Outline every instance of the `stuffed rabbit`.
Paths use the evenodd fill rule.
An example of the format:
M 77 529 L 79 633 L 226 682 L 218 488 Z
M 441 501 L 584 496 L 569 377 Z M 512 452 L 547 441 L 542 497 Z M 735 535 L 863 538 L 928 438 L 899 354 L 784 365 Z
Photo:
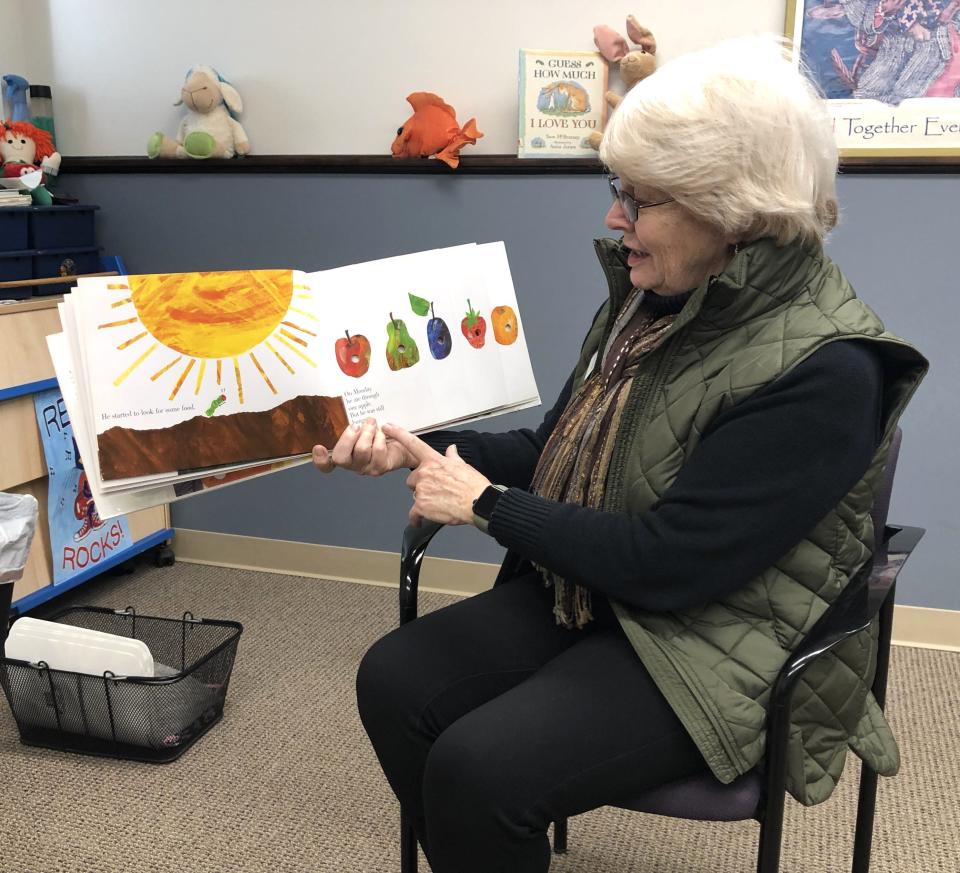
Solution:
M 634 85 L 654 72 L 656 65 L 655 55 L 657 47 L 655 38 L 650 30 L 638 24 L 637 20 L 632 15 L 627 18 L 626 26 L 628 38 L 638 47 L 631 50 L 627 40 L 611 28 L 605 25 L 594 27 L 594 41 L 601 54 L 610 62 L 619 64 L 620 77 L 626 91 L 630 90 Z M 607 91 L 605 98 L 611 110 L 615 109 L 622 100 L 622 96 L 612 91 Z M 602 133 L 595 130 L 588 138 L 589 145 L 595 149 L 599 149 Z
M 250 145 L 245 131 L 234 116 L 242 112 L 242 101 L 236 89 L 220 76 L 216 70 L 206 65 L 197 65 L 188 72 L 181 93 L 181 98 L 175 105 L 185 105 L 188 110 L 179 127 L 175 142 L 160 132 L 153 133 L 148 143 L 147 152 L 150 158 L 160 157 L 227 158 L 250 153 Z

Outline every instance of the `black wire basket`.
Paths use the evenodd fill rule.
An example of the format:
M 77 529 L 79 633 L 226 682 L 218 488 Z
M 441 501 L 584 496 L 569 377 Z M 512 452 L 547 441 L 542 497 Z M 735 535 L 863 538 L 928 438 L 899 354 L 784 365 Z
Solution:
M 100 676 L 49 668 L 44 661 L 37 664 L 6 658 L 0 659 L 0 680 L 24 744 L 80 753 L 160 763 L 174 760 L 221 719 L 242 625 L 236 622 L 195 618 L 188 611 L 180 620 L 137 615 L 132 607 L 122 610 L 93 607 L 68 608 L 50 617 L 51 621 L 142 640 L 148 647 L 155 662 L 155 677 L 123 677 L 107 672 Z

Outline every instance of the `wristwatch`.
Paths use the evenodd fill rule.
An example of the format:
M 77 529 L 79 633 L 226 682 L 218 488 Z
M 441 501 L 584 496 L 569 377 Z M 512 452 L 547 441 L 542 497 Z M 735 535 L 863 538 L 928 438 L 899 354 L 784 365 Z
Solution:
M 478 498 L 474 500 L 472 505 L 474 525 L 487 534 L 490 519 L 498 501 L 503 493 L 507 490 L 507 486 L 492 484 L 485 489 Z

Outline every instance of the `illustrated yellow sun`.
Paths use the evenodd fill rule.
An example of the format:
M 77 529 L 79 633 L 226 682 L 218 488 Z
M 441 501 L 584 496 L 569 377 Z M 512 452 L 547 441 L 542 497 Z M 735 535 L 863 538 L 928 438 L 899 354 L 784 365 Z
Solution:
M 291 318 L 318 320 L 308 311 L 294 304 L 294 298 L 310 301 L 309 287 L 294 283 L 292 272 L 281 270 L 242 271 L 128 276 L 128 283 L 109 283 L 108 290 L 129 292 L 129 296 L 110 304 L 115 310 L 132 305 L 137 315 L 98 325 L 98 329 L 132 328 L 137 332 L 118 343 L 117 350 L 132 348 L 136 357 L 112 382 L 117 387 L 157 351 L 173 353 L 149 378 L 154 382 L 176 367 L 173 387 L 168 399 L 173 400 L 198 362 L 193 394 L 200 394 L 208 362 L 215 361 L 216 387 L 222 384 L 223 360 L 227 360 L 233 371 L 239 402 L 243 403 L 243 377 L 241 363 L 246 356 L 274 395 L 278 392 L 267 371 L 277 366 L 264 367 L 254 350 L 263 345 L 276 361 L 292 374 L 296 371 L 272 341 L 282 345 L 313 367 L 317 365 L 304 351 L 317 334 Z

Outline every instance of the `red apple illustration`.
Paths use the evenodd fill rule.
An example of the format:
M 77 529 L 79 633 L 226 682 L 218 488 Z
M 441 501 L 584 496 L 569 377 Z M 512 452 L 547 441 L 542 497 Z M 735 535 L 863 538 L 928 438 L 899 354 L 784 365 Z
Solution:
M 473 348 L 483 348 L 485 341 L 486 325 L 486 321 L 479 313 L 473 309 L 469 299 L 468 300 L 468 311 L 461 323 L 461 331 Z
M 351 377 L 358 378 L 365 374 L 369 367 L 371 355 L 371 345 L 365 336 L 357 334 L 352 336 L 345 330 L 345 338 L 338 339 L 335 344 L 335 350 L 337 362 L 343 373 Z

